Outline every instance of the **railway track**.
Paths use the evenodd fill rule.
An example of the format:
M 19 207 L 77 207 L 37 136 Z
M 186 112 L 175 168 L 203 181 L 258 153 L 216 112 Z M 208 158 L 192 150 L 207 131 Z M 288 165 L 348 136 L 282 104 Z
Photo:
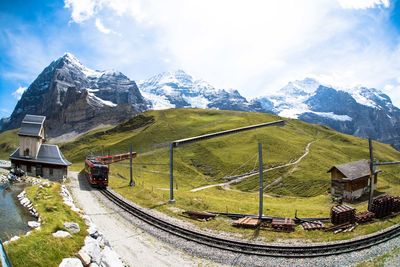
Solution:
M 232 240 L 221 238 L 190 230 L 163 220 L 156 217 L 126 202 L 107 189 L 99 190 L 105 197 L 124 210 L 133 216 L 161 230 L 189 241 L 195 242 L 203 245 L 228 251 L 250 255 L 278 257 L 303 258 L 301 257 L 317 257 L 341 254 L 365 249 L 389 240 L 394 238 L 400 235 L 400 226 L 397 226 L 387 231 L 356 240 L 344 241 L 346 242 L 318 245 L 319 244 L 304 246 L 292 246 L 260 244 L 256 244 Z

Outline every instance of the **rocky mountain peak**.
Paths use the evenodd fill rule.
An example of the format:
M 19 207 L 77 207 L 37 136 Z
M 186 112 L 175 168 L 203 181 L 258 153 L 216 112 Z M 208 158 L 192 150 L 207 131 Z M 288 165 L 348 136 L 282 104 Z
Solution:
M 42 71 L 32 84 L 28 88 L 17 104 L 8 122 L 3 123 L 1 130 L 5 130 L 19 127 L 22 120 L 26 114 L 43 115 L 47 117 L 47 134 L 51 137 L 73 132 L 77 133 L 89 130 L 101 124 L 114 124 L 128 119 L 135 114 L 147 109 L 148 103 L 141 94 L 135 83 L 120 72 L 114 70 L 108 71 L 98 71 L 85 67 L 72 53 L 65 53 L 63 56 L 54 61 Z
M 296 80 L 292 82 L 290 82 L 285 86 L 281 89 L 280 89 L 276 95 L 288 95 L 286 94 L 302 96 L 314 94 L 318 87 L 322 84 L 316 80 L 312 78 L 306 78 L 302 80 Z
M 203 80 L 192 78 L 194 77 L 182 70 L 177 70 L 170 72 L 165 72 L 154 76 L 147 80 L 138 82 L 139 88 L 144 96 L 151 101 L 153 109 L 178 108 L 188 107 L 197 108 L 209 108 L 224 109 L 245 110 L 249 109 L 247 101 L 237 90 L 232 90 L 217 89 L 207 82 Z

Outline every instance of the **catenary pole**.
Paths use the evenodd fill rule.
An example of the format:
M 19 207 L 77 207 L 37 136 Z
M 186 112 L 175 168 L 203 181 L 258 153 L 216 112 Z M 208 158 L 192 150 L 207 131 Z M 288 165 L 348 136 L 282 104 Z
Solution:
M 133 173 L 132 165 L 133 159 L 133 146 L 131 143 L 130 148 L 130 179 L 129 186 L 132 187 L 134 186 Z
M 263 214 L 263 162 L 262 149 L 262 145 L 260 142 L 258 145 L 259 169 L 259 218 L 261 221 Z

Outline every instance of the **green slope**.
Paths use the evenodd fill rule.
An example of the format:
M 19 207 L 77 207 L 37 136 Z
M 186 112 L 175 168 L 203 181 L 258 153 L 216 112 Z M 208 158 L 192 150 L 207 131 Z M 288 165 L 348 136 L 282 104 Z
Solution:
M 84 157 L 89 153 L 98 154 L 128 152 L 130 143 L 140 155 L 134 161 L 133 171 L 136 187 L 128 187 L 129 169 L 128 162 L 115 163 L 110 166 L 110 187 L 140 205 L 159 210 L 173 216 L 179 216 L 181 210 L 206 210 L 241 213 L 256 213 L 258 209 L 258 176 L 255 175 L 227 188 L 218 186 L 195 192 L 191 192 L 193 188 L 224 182 L 223 177 L 248 172 L 257 168 L 257 142 L 263 143 L 264 163 L 266 168 L 276 167 L 296 161 L 303 155 L 308 144 L 312 142 L 309 153 L 297 164 L 266 172 L 264 184 L 269 185 L 265 192 L 265 208 L 264 213 L 269 215 L 293 217 L 297 209 L 302 217 L 329 216 L 329 210 L 332 203 L 328 192 L 330 188 L 330 175 L 326 172 L 332 165 L 369 158 L 367 140 L 339 133 L 323 126 L 309 124 L 296 120 L 287 119 L 287 125 L 283 127 L 270 127 L 202 141 L 177 148 L 174 155 L 175 175 L 175 206 L 168 205 L 169 187 L 168 145 L 173 140 L 265 122 L 275 121 L 282 118 L 269 114 L 211 110 L 187 109 L 173 109 L 160 111 L 148 111 L 112 129 L 91 131 L 72 142 L 63 144 L 61 148 L 66 157 L 74 163 L 73 169 L 82 170 Z M 261 231 L 260 235 L 268 239 L 291 238 L 305 238 L 313 240 L 330 240 L 350 238 L 356 235 L 370 233 L 400 222 L 400 217 L 392 220 L 377 222 L 373 224 L 358 226 L 355 231 L 338 235 L 315 232 L 306 232 L 299 229 L 290 234 Z M 382 167 L 384 172 L 379 176 L 377 193 L 383 192 L 400 195 L 400 166 Z M 256 234 L 251 230 L 240 230 L 230 227 L 230 221 L 223 218 L 207 222 L 194 222 L 197 226 L 240 233 L 250 238 Z M 382 161 L 400 160 L 400 153 L 388 145 L 374 142 L 375 156 Z M 355 204 L 358 210 L 366 209 L 366 201 Z
M 296 160 L 303 154 L 308 143 L 314 141 L 310 147 L 310 152 L 299 164 L 271 172 L 267 172 L 266 179 L 267 184 L 281 177 L 282 182 L 270 187 L 269 192 L 273 194 L 296 196 L 316 196 L 327 192 L 330 183 L 329 176 L 326 172 L 333 165 L 350 161 L 368 158 L 368 149 L 367 140 L 339 133 L 322 126 L 309 124 L 296 120 L 287 120 L 287 125 L 283 127 L 271 127 L 227 136 L 188 145 L 176 149 L 175 162 L 177 175 L 185 176 L 183 183 L 193 187 L 221 181 L 221 177 L 248 172 L 255 169 L 257 162 L 257 143 L 262 142 L 266 168 L 282 165 Z M 109 152 L 114 153 L 127 151 L 131 142 L 140 156 L 137 162 L 149 162 L 168 163 L 168 143 L 173 140 L 238 127 L 281 119 L 280 117 L 267 114 L 209 110 L 185 109 L 174 109 L 162 111 L 151 111 L 138 116 L 114 129 L 88 134 L 74 142 L 63 145 L 62 149 L 67 158 L 75 162 L 81 162 L 88 153 L 100 154 Z M 387 161 L 400 159 L 400 153 L 388 145 L 374 142 L 375 154 L 378 159 Z M 254 175 L 234 187 L 243 191 L 250 191 L 257 190 L 258 182 L 258 177 Z M 392 167 L 390 173 L 384 173 L 382 177 L 393 183 L 397 183 L 398 169 Z M 162 172 L 166 174 L 168 170 L 167 166 L 152 167 L 154 171 Z M 144 166 L 135 166 L 140 170 Z M 150 166 L 145 169 L 149 170 Z
M 18 146 L 18 138 L 17 134 L 19 129 L 13 129 L 15 130 L 11 130 L 0 133 L 0 159 L 8 160 L 8 159 L 10 155 Z

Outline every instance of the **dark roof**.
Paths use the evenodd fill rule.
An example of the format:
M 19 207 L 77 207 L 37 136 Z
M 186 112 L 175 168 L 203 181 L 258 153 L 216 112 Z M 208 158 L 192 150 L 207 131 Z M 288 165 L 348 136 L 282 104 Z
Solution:
M 339 170 L 345 177 L 344 179 L 347 180 L 352 180 L 367 176 L 369 176 L 371 172 L 370 173 L 370 168 L 369 161 L 367 160 L 361 160 L 357 161 L 334 166 L 327 172 L 330 172 L 335 168 Z
M 40 132 L 43 126 L 46 117 L 44 116 L 31 115 L 27 114 L 22 121 L 20 130 L 18 134 L 21 135 L 25 136 L 29 136 L 40 137 Z
M 46 118 L 45 116 L 33 115 L 26 114 L 22 122 L 33 123 L 43 124 Z
M 40 147 L 37 158 L 35 159 L 27 157 L 20 157 L 19 154 L 19 148 L 12 154 L 10 155 L 10 159 L 28 161 L 37 163 L 50 164 L 56 165 L 67 166 L 71 165 L 71 163 L 67 160 L 59 149 L 57 145 L 42 144 Z

